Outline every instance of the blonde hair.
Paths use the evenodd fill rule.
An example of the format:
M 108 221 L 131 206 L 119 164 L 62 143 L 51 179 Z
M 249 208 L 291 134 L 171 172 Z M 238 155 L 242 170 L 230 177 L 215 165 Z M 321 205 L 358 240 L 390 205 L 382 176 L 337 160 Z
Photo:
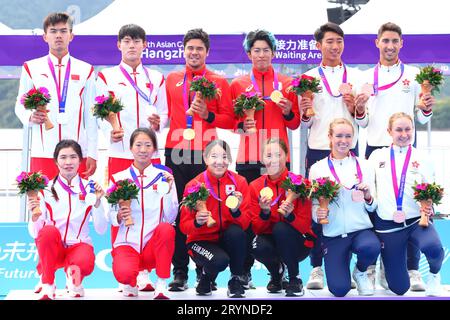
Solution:
M 393 123 L 398 119 L 402 118 L 406 118 L 410 120 L 413 127 L 414 127 L 414 123 L 412 117 L 409 115 L 403 112 L 400 112 L 392 114 L 390 118 L 389 117 L 388 128 L 390 130 L 392 130 Z
M 342 118 L 335 118 L 329 125 L 329 129 L 328 133 L 329 137 L 332 137 L 334 131 L 334 127 L 338 126 L 336 125 L 341 125 L 341 124 L 350 126 L 352 129 L 352 136 L 354 136 L 354 128 L 352 124 L 348 119 Z M 332 144 L 330 139 L 329 146 L 331 150 L 332 148 Z

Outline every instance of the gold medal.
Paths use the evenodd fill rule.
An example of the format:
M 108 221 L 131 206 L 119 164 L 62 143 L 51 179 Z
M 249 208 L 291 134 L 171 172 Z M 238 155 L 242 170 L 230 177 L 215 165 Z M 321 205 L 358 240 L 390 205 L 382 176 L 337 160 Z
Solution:
M 279 90 L 275 90 L 271 93 L 270 98 L 273 102 L 278 104 L 280 101 L 282 97 L 283 99 L 283 95 Z
M 262 197 L 266 197 L 270 199 L 272 198 L 274 194 L 273 193 L 272 189 L 268 187 L 264 187 L 264 188 L 260 190 L 260 196 Z
M 189 140 L 189 141 L 194 139 L 195 137 L 195 131 L 191 128 L 187 128 L 185 129 L 184 129 L 183 133 L 183 137 L 185 140 Z
M 232 209 L 236 209 L 239 203 L 239 199 L 235 196 L 233 195 L 229 195 L 231 196 L 228 196 L 225 203 L 228 208 Z

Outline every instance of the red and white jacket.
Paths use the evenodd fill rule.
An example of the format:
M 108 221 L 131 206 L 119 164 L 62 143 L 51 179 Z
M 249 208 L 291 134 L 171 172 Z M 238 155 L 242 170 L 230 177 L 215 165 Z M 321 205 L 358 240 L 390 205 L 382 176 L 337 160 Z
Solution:
M 266 174 L 251 182 L 250 187 L 251 209 L 251 217 L 252 227 L 256 235 L 265 234 L 271 234 L 274 224 L 281 221 L 287 222 L 295 228 L 299 232 L 304 235 L 314 235 L 314 234 L 311 228 L 312 218 L 311 208 L 312 206 L 311 201 L 307 198 L 304 202 L 300 199 L 297 199 L 293 202 L 294 206 L 294 210 L 287 218 L 277 212 L 277 210 L 282 201 L 286 199 L 285 195 L 286 191 L 281 186 L 282 182 L 287 178 L 288 172 L 287 168 L 277 180 L 271 180 Z M 269 187 L 273 192 L 273 202 L 280 195 L 277 202 L 272 205 L 270 216 L 263 215 L 259 203 L 259 198 L 260 190 L 265 187 Z
M 48 56 L 41 57 L 24 63 L 21 76 L 18 95 L 14 111 L 26 130 L 30 124 L 29 119 L 33 111 L 24 108 L 20 101 L 23 95 L 33 88 L 44 87 L 48 89 L 52 99 L 47 106 L 49 119 L 55 127 L 47 131 L 43 125 L 32 124 L 31 157 L 52 158 L 56 144 L 63 139 L 73 139 L 81 145 L 84 157 L 90 157 L 97 160 L 97 146 L 98 132 L 96 119 L 92 116 L 91 109 L 95 102 L 95 79 L 94 68 L 89 64 L 73 57 L 68 54 L 62 58 L 61 62 L 53 55 L 49 54 L 50 58 L 54 65 L 56 78 L 62 90 L 66 70 L 69 57 L 71 62 L 70 74 L 65 111 L 69 120 L 66 124 L 58 124 L 57 119 L 59 107 L 57 88 L 48 63 Z
M 222 178 L 218 179 L 212 175 L 206 170 L 207 177 L 213 190 L 221 201 L 220 202 L 210 194 L 206 202 L 206 206 L 211 213 L 213 219 L 217 222 L 215 226 L 208 228 L 206 224 L 202 225 L 197 225 L 195 219 L 196 211 L 192 211 L 183 205 L 181 208 L 180 230 L 187 235 L 186 243 L 197 241 L 208 241 L 217 242 L 222 233 L 232 224 L 239 225 L 244 231 L 248 228 L 250 221 L 250 204 L 248 184 L 245 178 L 231 171 L 227 171 Z M 238 191 L 242 193 L 243 199 L 238 211 L 234 214 L 225 204 L 228 194 L 233 191 Z M 199 182 L 206 184 L 203 172 L 187 184 L 185 188 L 185 192 L 193 185 Z M 229 177 L 231 173 L 236 183 Z
M 291 84 L 292 79 L 290 77 L 277 73 L 278 81 L 278 88 L 282 93 L 284 97 L 292 102 L 292 107 L 291 112 L 288 116 L 284 116 L 280 107 L 270 100 L 265 100 L 265 106 L 263 110 L 255 112 L 256 127 L 259 131 L 255 134 L 241 134 L 238 154 L 237 159 L 237 163 L 256 163 L 261 160 L 261 144 L 264 140 L 272 138 L 278 138 L 282 140 L 289 146 L 287 129 L 296 130 L 300 124 L 300 118 L 297 97 L 294 92 L 287 92 L 286 90 Z M 274 72 L 273 68 L 263 73 L 253 68 L 252 71 L 255 77 L 256 82 L 263 96 L 269 96 L 274 90 Z M 256 92 L 249 75 L 245 75 L 233 80 L 230 86 L 233 101 L 242 93 L 249 92 Z M 237 128 L 244 119 L 235 117 Z
M 117 220 L 118 206 L 110 206 L 109 214 L 112 225 L 120 227 L 117 236 L 113 246 L 114 248 L 125 245 L 133 247 L 137 252 L 141 253 L 147 243 L 151 238 L 156 227 L 162 222 L 166 222 L 172 224 L 175 220 L 178 213 L 178 199 L 175 184 L 168 193 L 164 195 L 158 192 L 158 184 L 162 181 L 159 179 L 153 185 L 146 189 L 141 188 L 138 195 L 138 199 L 131 200 L 131 213 L 134 224 L 132 226 L 126 227 L 123 220 L 120 225 Z M 138 169 L 131 165 L 137 176 L 140 186 L 146 186 L 160 173 L 169 169 L 161 165 L 151 165 L 147 167 L 141 175 Z M 129 169 L 125 170 L 113 175 L 113 183 L 120 180 L 129 179 L 134 180 Z
M 170 128 L 168 133 L 165 148 L 170 149 L 199 150 L 203 150 L 209 142 L 218 138 L 216 130 L 216 127 L 224 129 L 232 129 L 234 125 L 232 106 L 228 82 L 225 78 L 207 69 L 205 65 L 201 70 L 193 70 L 187 66 L 184 70 L 173 72 L 168 75 L 166 89 L 169 108 Z M 207 120 L 200 118 L 198 114 L 194 113 L 192 128 L 195 132 L 195 138 L 191 141 L 183 140 L 183 131 L 187 127 L 186 122 L 185 108 L 183 98 L 184 78 L 186 74 L 186 92 L 190 93 L 190 97 L 186 96 L 188 104 L 193 101 L 194 93 L 190 92 L 190 84 L 194 76 L 200 76 L 204 75 L 209 81 L 213 81 L 220 90 L 220 95 L 215 99 L 206 102 L 209 113 Z
M 92 215 L 95 230 L 99 234 L 104 234 L 109 224 L 107 216 L 106 216 L 103 203 L 100 203 L 99 207 L 89 206 L 85 203 L 80 187 L 80 181 L 88 192 L 89 190 L 88 181 L 80 178 L 78 175 L 71 180 L 71 189 L 76 194 L 71 194 L 65 190 L 57 180 L 55 182 L 51 181 L 46 189 L 40 195 L 40 207 L 42 214 L 36 222 L 30 221 L 28 227 L 30 235 L 35 239 L 39 232 L 44 226 L 49 225 L 55 226 L 59 230 L 63 243 L 67 246 L 73 245 L 79 243 L 87 243 L 93 245 L 89 234 L 89 220 Z M 51 191 L 52 184 L 59 198 L 58 202 L 54 197 Z M 69 185 L 68 181 L 60 175 L 61 180 L 67 185 Z
M 164 76 L 159 72 L 145 67 L 141 64 L 134 69 L 122 61 L 121 66 L 126 70 L 137 85 L 147 96 L 150 95 L 150 103 L 141 97 L 124 75 L 118 66 L 103 69 L 98 74 L 96 83 L 98 96 L 112 94 L 121 101 L 125 108 L 117 114 L 119 123 L 124 130 L 124 136 L 122 141 L 118 142 L 110 142 L 108 153 L 109 157 L 128 159 L 133 159 L 129 144 L 130 137 L 133 131 L 140 127 L 150 127 L 150 123 L 147 119 L 150 115 L 155 113 L 160 116 L 160 129 L 156 132 L 159 146 L 163 145 L 161 133 L 162 129 L 167 125 L 168 119 L 168 114 L 165 83 Z M 108 142 L 110 139 L 110 135 L 112 128 L 110 124 L 107 120 L 99 120 L 100 126 Z M 148 71 L 149 79 L 145 74 L 143 67 Z M 159 158 L 158 152 L 154 152 L 154 158 Z

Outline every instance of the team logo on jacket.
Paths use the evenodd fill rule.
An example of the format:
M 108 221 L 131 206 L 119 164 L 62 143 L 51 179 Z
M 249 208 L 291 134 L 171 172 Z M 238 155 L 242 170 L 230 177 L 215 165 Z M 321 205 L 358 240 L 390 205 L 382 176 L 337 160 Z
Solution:
M 246 92 L 250 92 L 253 88 L 253 84 L 249 85 L 245 90 Z
M 416 169 L 418 169 L 420 165 L 420 163 L 416 161 L 412 162 L 412 167 Z
M 226 195 L 229 195 L 235 191 L 235 185 L 231 184 L 232 185 L 226 185 L 225 188 Z
M 379 168 L 384 168 L 385 166 L 385 162 L 383 161 L 381 162 L 379 162 Z
M 180 80 L 176 85 L 176 87 L 181 87 L 179 86 L 183 85 L 184 81 L 182 80 Z
M 405 78 L 402 82 L 403 86 L 402 91 L 406 93 L 409 93 L 411 91 L 410 84 L 410 80 L 406 79 Z
M 72 74 L 71 76 L 71 80 L 78 81 L 80 80 L 80 75 L 76 74 Z

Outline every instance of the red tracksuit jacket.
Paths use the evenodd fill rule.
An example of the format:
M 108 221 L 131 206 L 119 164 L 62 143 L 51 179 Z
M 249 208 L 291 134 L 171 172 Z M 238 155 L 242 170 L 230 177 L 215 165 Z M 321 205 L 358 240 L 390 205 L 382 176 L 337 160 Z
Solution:
M 237 163 L 244 163 L 260 161 L 261 152 L 260 147 L 262 141 L 271 138 L 279 138 L 285 142 L 288 147 L 289 145 L 287 133 L 287 128 L 294 130 L 298 128 L 300 124 L 300 119 L 297 96 L 294 92 L 286 92 L 286 90 L 291 84 L 292 78 L 277 73 L 279 89 L 285 97 L 293 103 L 291 114 L 286 117 L 283 116 L 281 108 L 269 99 L 265 101 L 265 106 L 263 110 L 256 111 L 255 116 L 257 133 L 252 135 L 244 134 L 240 135 L 240 142 L 237 160 Z M 255 77 L 257 85 L 263 96 L 269 96 L 274 90 L 274 70 L 272 68 L 266 72 L 262 73 L 253 68 L 252 71 Z M 249 75 L 245 75 L 233 80 L 230 86 L 231 94 L 233 101 L 242 93 L 249 91 L 256 92 Z M 235 117 L 237 127 L 245 118 Z M 265 133 L 260 129 L 265 129 Z
M 222 201 L 220 202 L 214 198 L 211 194 L 208 198 L 206 204 L 209 211 L 211 211 L 212 217 L 217 223 L 214 227 L 207 227 L 206 224 L 196 227 L 195 220 L 196 211 L 192 211 L 186 207 L 182 206 L 181 209 L 180 228 L 183 233 L 187 235 L 187 243 L 195 241 L 208 241 L 217 242 L 222 232 L 226 230 L 230 224 L 235 224 L 241 226 L 245 231 L 248 227 L 250 222 L 250 201 L 248 184 L 245 178 L 229 170 L 222 178 L 218 179 L 213 176 L 206 169 L 206 173 L 211 186 L 216 194 Z M 243 200 L 239 208 L 240 214 L 238 217 L 233 217 L 229 208 L 224 204 L 227 197 L 227 191 L 233 190 L 243 193 Z M 201 173 L 187 184 L 185 188 L 185 192 L 193 185 L 198 182 L 205 183 L 204 173 Z M 233 176 L 237 185 L 230 179 L 229 174 Z
M 280 186 L 288 174 L 287 168 L 277 180 L 270 180 L 268 176 L 264 175 L 255 180 L 250 184 L 251 216 L 252 227 L 256 235 L 263 234 L 271 234 L 274 224 L 281 221 L 284 221 L 291 224 L 294 228 L 304 235 L 308 234 L 313 235 L 314 234 L 311 228 L 312 218 L 312 205 L 309 199 L 305 200 L 303 204 L 302 199 L 296 199 L 294 202 L 294 210 L 292 213 L 295 219 L 291 222 L 281 214 L 277 212 L 279 206 L 285 198 L 285 190 Z M 277 198 L 279 194 L 282 194 L 277 202 L 271 208 L 270 218 L 268 220 L 264 220 L 260 217 L 261 209 L 258 202 L 260 190 L 267 186 L 271 188 L 274 194 L 273 201 Z
M 234 125 L 232 106 L 228 82 L 225 78 L 216 74 L 205 67 L 200 70 L 194 71 L 186 66 L 185 70 L 170 73 L 167 77 L 166 83 L 167 99 L 169 110 L 170 129 L 168 133 L 165 147 L 171 149 L 198 150 L 204 150 L 207 143 L 218 138 L 217 133 L 215 128 L 232 129 Z M 209 81 L 214 81 L 221 92 L 220 96 L 210 101 L 206 101 L 207 107 L 210 113 L 207 120 L 200 118 L 198 114 L 194 113 L 193 124 L 192 128 L 195 130 L 195 137 L 191 142 L 183 139 L 183 131 L 186 127 L 186 121 L 185 108 L 183 100 L 183 84 L 185 73 L 187 82 L 186 87 L 186 93 L 190 93 L 190 97 L 186 96 L 189 105 L 193 101 L 194 93 L 189 91 L 191 82 L 194 76 L 200 76 L 204 75 Z

